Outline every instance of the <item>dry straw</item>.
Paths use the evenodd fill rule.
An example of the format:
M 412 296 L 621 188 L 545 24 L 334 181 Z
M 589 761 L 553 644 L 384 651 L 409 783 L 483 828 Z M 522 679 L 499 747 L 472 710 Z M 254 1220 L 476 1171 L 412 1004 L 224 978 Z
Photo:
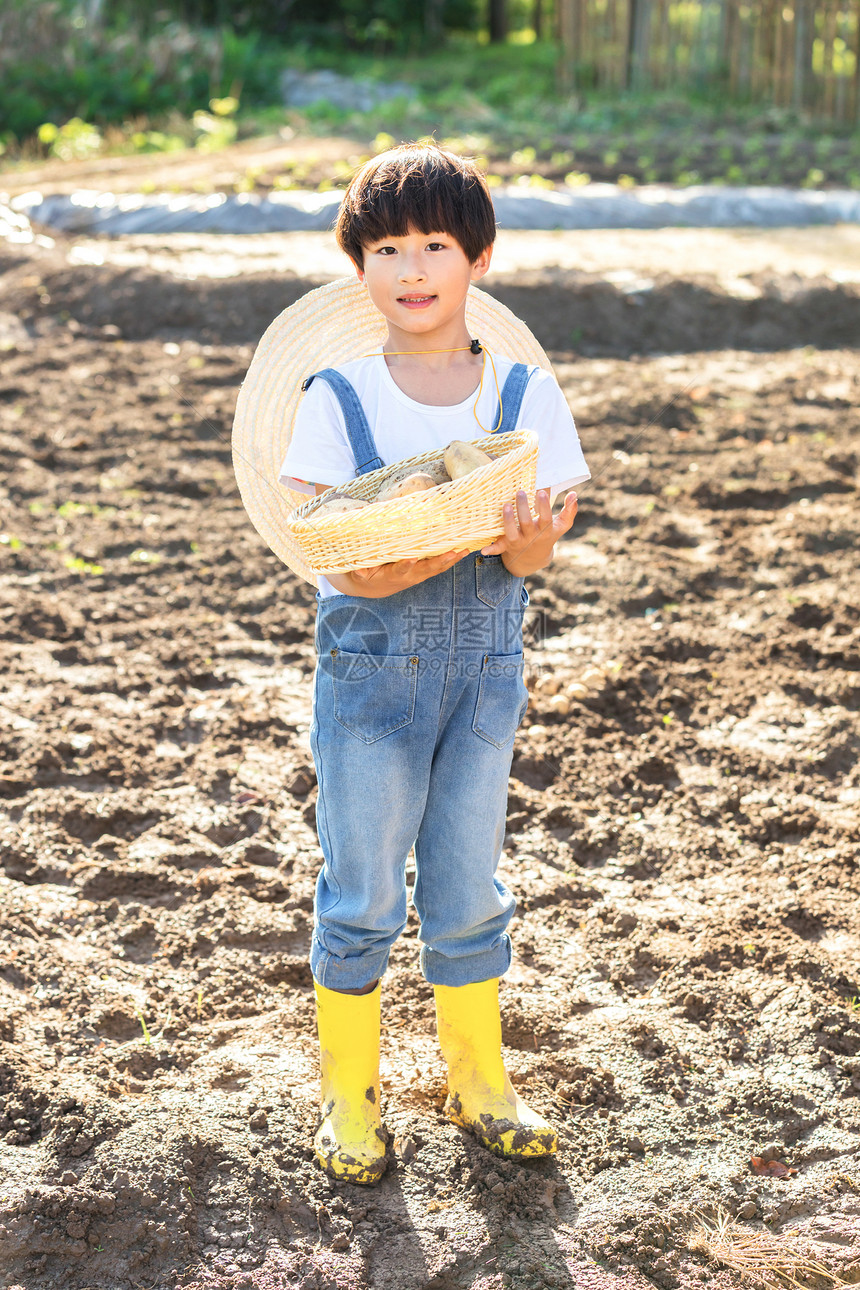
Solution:
M 344 278 L 310 292 L 278 316 L 261 339 L 239 395 L 233 429 L 233 461 L 240 494 L 253 524 L 272 551 L 302 577 L 315 584 L 316 572 L 291 527 L 291 514 L 308 502 L 308 495 L 291 490 L 277 480 L 290 441 L 304 378 L 326 367 L 340 365 L 381 347 L 387 333 L 386 324 L 357 279 Z M 492 297 L 472 286 L 466 302 L 466 327 L 491 353 L 551 370 L 549 359 L 524 323 Z M 481 469 L 492 475 L 500 509 L 503 498 L 500 490 L 511 483 L 498 463 Z M 406 498 L 411 508 L 425 506 L 419 493 Z M 446 484 L 432 493 L 441 505 Z M 364 512 L 346 513 L 332 519 L 354 519 Z M 442 550 L 451 549 L 452 530 Z M 494 536 L 485 530 L 482 537 Z
M 768 1290 L 808 1290 L 812 1284 L 827 1289 L 849 1285 L 842 1277 L 810 1254 L 808 1246 L 794 1235 L 759 1231 L 738 1224 L 726 1214 L 720 1212 L 712 1221 L 702 1218 L 698 1227 L 691 1232 L 687 1240 L 687 1248 L 739 1274 L 744 1281 Z

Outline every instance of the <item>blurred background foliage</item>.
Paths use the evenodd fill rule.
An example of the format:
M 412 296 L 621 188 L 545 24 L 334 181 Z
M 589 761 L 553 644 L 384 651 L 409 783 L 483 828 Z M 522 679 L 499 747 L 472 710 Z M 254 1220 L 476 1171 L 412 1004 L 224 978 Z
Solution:
M 167 151 L 189 146 L 213 150 L 240 138 L 275 131 L 336 132 L 369 142 L 378 136 L 399 139 L 435 134 L 480 155 L 499 180 L 546 184 L 605 179 L 618 182 L 860 184 L 857 125 L 860 117 L 860 0 L 455 0 L 237 0 L 7 0 L 0 0 L 0 146 L 7 164 L 43 156 L 82 157 L 102 151 Z M 284 106 L 283 73 L 325 68 L 373 82 L 398 82 L 409 91 L 366 112 L 323 100 L 298 110 Z

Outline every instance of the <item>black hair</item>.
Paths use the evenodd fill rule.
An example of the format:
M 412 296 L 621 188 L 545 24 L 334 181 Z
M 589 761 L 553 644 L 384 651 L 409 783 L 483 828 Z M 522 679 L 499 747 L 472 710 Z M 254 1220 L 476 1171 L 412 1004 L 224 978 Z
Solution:
M 372 158 L 354 175 L 341 204 L 335 226 L 337 243 L 359 267 L 363 264 L 363 247 L 387 238 L 402 236 L 413 230 L 423 233 L 446 233 L 456 240 L 471 264 L 494 242 L 496 232 L 495 215 L 486 180 L 474 163 L 433 144 L 404 144 Z

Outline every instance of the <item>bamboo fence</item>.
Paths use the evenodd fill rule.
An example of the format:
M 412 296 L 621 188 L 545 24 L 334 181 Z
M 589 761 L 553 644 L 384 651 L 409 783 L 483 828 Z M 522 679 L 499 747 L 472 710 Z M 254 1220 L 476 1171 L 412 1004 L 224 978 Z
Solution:
M 563 53 L 560 69 L 561 87 L 570 92 L 581 86 L 650 89 L 692 88 L 721 90 L 735 99 L 794 109 L 809 115 L 849 123 L 860 122 L 860 0 L 556 0 L 556 14 Z

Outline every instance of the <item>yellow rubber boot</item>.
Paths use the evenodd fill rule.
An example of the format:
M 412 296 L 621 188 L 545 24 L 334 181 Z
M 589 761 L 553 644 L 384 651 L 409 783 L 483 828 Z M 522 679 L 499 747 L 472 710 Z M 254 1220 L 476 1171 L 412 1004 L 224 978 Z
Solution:
M 557 1149 L 557 1134 L 544 1118 L 527 1106 L 514 1090 L 505 1070 L 501 1054 L 501 1029 L 497 978 L 489 981 L 458 987 L 434 986 L 439 1041 L 448 1067 L 448 1095 L 444 1110 L 449 1119 L 473 1132 L 480 1142 L 494 1154 L 516 1159 L 534 1158 L 554 1154 Z
M 316 1158 L 328 1174 L 339 1180 L 360 1184 L 371 1184 L 378 1181 L 386 1168 L 385 1151 L 386 1136 L 381 1124 L 379 1082 L 380 1006 L 380 984 L 368 995 L 351 995 L 329 990 L 315 983 L 321 1062 L 321 1101 L 320 1124 L 314 1139 Z

